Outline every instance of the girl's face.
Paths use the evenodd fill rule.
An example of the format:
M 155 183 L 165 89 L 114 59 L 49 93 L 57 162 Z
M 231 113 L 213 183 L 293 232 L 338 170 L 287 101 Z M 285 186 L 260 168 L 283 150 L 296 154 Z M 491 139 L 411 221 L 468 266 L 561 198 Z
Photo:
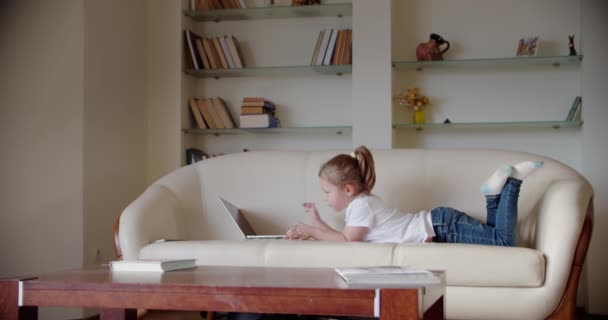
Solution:
M 354 198 L 353 193 L 350 189 L 350 186 L 340 187 L 333 184 L 323 178 L 320 178 L 320 184 L 324 195 L 324 199 L 328 205 L 328 206 L 336 211 L 341 211 L 345 209 L 348 205 Z

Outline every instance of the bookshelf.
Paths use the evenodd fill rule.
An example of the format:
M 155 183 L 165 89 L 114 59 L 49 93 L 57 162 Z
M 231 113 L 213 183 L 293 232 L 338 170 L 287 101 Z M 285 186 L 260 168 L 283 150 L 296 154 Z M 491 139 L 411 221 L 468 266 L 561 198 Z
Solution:
M 187 69 L 183 71 L 187 74 L 199 78 L 213 78 L 217 79 L 227 77 L 248 77 L 271 76 L 311 75 L 320 74 L 334 74 L 339 76 L 352 73 L 352 65 L 326 65 L 322 66 L 302 65 L 297 66 L 276 66 L 254 67 L 247 67 L 235 69 L 203 69 L 199 70 Z
M 195 21 L 203 22 L 207 22 L 211 21 L 216 22 L 226 21 L 245 20 L 275 19 L 296 18 L 304 18 L 330 16 L 335 16 L 339 18 L 352 15 L 352 3 L 339 3 L 335 4 L 329 4 L 298 6 L 291 6 L 279 5 L 263 7 L 254 7 L 235 9 L 230 9 L 199 11 L 185 10 L 183 14 Z
M 243 68 L 193 68 L 185 62 L 182 67 L 182 105 L 191 97 L 199 98 L 219 96 L 226 101 L 233 118 L 238 123 L 241 99 L 247 96 L 257 96 L 266 98 L 276 102 L 280 128 L 263 128 L 201 129 L 191 121 L 191 110 L 182 107 L 181 139 L 183 148 L 200 148 L 210 153 L 227 153 L 239 151 L 244 148 L 251 150 L 273 148 L 288 144 L 290 139 L 312 145 L 321 138 L 328 145 L 350 147 L 351 126 L 348 117 L 340 116 L 348 111 L 352 65 L 348 64 L 310 65 L 313 51 L 320 31 L 330 28 L 340 29 L 351 28 L 352 3 L 329 3 L 320 5 L 290 6 L 284 2 L 280 5 L 254 7 L 262 2 L 247 2 L 247 8 L 194 11 L 182 8 L 182 30 L 191 30 L 201 37 L 234 36 L 241 46 L 244 63 Z M 326 110 L 330 110 L 329 118 L 325 117 Z M 283 47 L 277 51 L 272 47 Z M 302 88 L 296 93 L 294 88 Z M 224 137 L 217 140 L 211 137 Z
M 317 134 L 324 135 L 330 134 L 341 135 L 348 135 L 352 134 L 352 126 L 317 126 L 315 127 L 290 127 L 268 128 L 245 128 L 223 129 L 184 129 L 183 132 L 187 134 L 202 135 L 211 135 L 215 136 L 228 135 L 241 135 L 248 134 L 246 135 L 269 134 L 304 134 L 313 135 Z
M 414 61 L 410 60 L 402 61 L 393 61 L 392 66 L 397 70 L 413 70 L 422 71 L 426 69 L 461 69 L 484 68 L 492 68 L 501 67 L 512 68 L 536 66 L 550 65 L 556 67 L 564 65 L 570 65 L 579 66 L 583 58 L 582 54 L 575 56 L 549 56 L 527 57 L 509 57 L 495 58 L 473 59 L 461 59 L 433 61 Z
M 487 58 L 479 59 L 462 59 L 430 61 L 418 61 L 408 60 L 392 61 L 392 67 L 396 70 L 406 71 L 443 70 L 468 70 L 506 68 L 505 70 L 515 70 L 519 68 L 529 69 L 531 67 L 535 67 L 552 66 L 556 68 L 563 66 L 570 66 L 578 68 L 583 58 L 582 54 L 574 56 L 544 56 L 522 57 Z M 450 123 L 427 123 L 423 124 L 405 123 L 393 123 L 393 129 L 414 129 L 418 131 L 425 129 L 439 130 L 444 129 L 489 129 L 494 128 L 499 129 L 512 128 L 510 129 L 533 128 L 551 128 L 555 129 L 566 128 L 576 128 L 583 125 L 583 121 L 578 120 L 554 120 L 532 121 L 490 121 Z
M 415 124 L 411 123 L 405 124 L 394 124 L 393 129 L 414 129 L 418 131 L 425 129 L 437 130 L 446 129 L 476 129 L 509 128 L 551 128 L 555 129 L 566 128 L 574 128 L 582 126 L 583 122 L 582 120 L 573 120 L 569 121 L 563 120 L 558 120 L 554 121 L 513 121 L 491 122 L 478 122 L 456 123 L 435 123 Z

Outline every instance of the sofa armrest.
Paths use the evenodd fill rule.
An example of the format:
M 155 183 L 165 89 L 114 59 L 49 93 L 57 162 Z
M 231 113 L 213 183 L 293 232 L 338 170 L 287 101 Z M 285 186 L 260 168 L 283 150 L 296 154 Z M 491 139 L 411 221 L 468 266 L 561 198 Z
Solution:
M 163 185 L 155 184 L 150 187 L 123 211 L 119 219 L 118 239 L 119 247 L 116 251 L 122 253 L 123 260 L 135 260 L 139 259 L 139 253 L 142 248 L 152 242 L 161 239 L 182 239 L 183 232 L 181 226 L 183 225 L 181 221 L 183 214 L 178 199 L 170 189 Z
M 552 287 L 556 293 L 563 292 L 573 261 L 575 253 L 583 227 L 587 213 L 591 212 L 588 207 L 592 204 L 593 191 L 589 183 L 582 179 L 558 180 L 549 186 L 540 201 L 536 234 L 536 249 L 546 255 L 546 269 L 545 286 Z

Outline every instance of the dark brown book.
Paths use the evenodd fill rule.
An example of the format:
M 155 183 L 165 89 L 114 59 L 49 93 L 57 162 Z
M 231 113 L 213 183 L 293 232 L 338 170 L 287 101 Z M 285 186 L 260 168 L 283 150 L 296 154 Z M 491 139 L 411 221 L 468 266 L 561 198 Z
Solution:
M 344 37 L 344 30 L 338 30 L 338 35 L 337 35 L 335 47 L 331 62 L 332 65 L 335 65 L 340 64 L 342 55 L 344 49 L 344 45 L 343 41 Z
M 348 29 L 347 31 L 347 35 L 346 44 L 344 52 L 342 61 L 343 63 L 341 64 L 352 64 L 352 59 L 351 61 L 352 55 L 352 29 Z

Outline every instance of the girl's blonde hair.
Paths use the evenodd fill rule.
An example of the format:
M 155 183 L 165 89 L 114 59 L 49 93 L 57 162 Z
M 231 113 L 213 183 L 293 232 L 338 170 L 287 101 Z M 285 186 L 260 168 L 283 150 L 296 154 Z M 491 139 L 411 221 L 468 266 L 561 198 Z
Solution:
M 376 178 L 375 174 L 374 161 L 371 152 L 364 146 L 358 146 L 351 155 L 341 154 L 329 160 L 322 165 L 319 171 L 319 176 L 336 186 L 342 187 L 348 184 L 352 184 L 358 187 L 361 192 L 370 193 L 375 184 Z

